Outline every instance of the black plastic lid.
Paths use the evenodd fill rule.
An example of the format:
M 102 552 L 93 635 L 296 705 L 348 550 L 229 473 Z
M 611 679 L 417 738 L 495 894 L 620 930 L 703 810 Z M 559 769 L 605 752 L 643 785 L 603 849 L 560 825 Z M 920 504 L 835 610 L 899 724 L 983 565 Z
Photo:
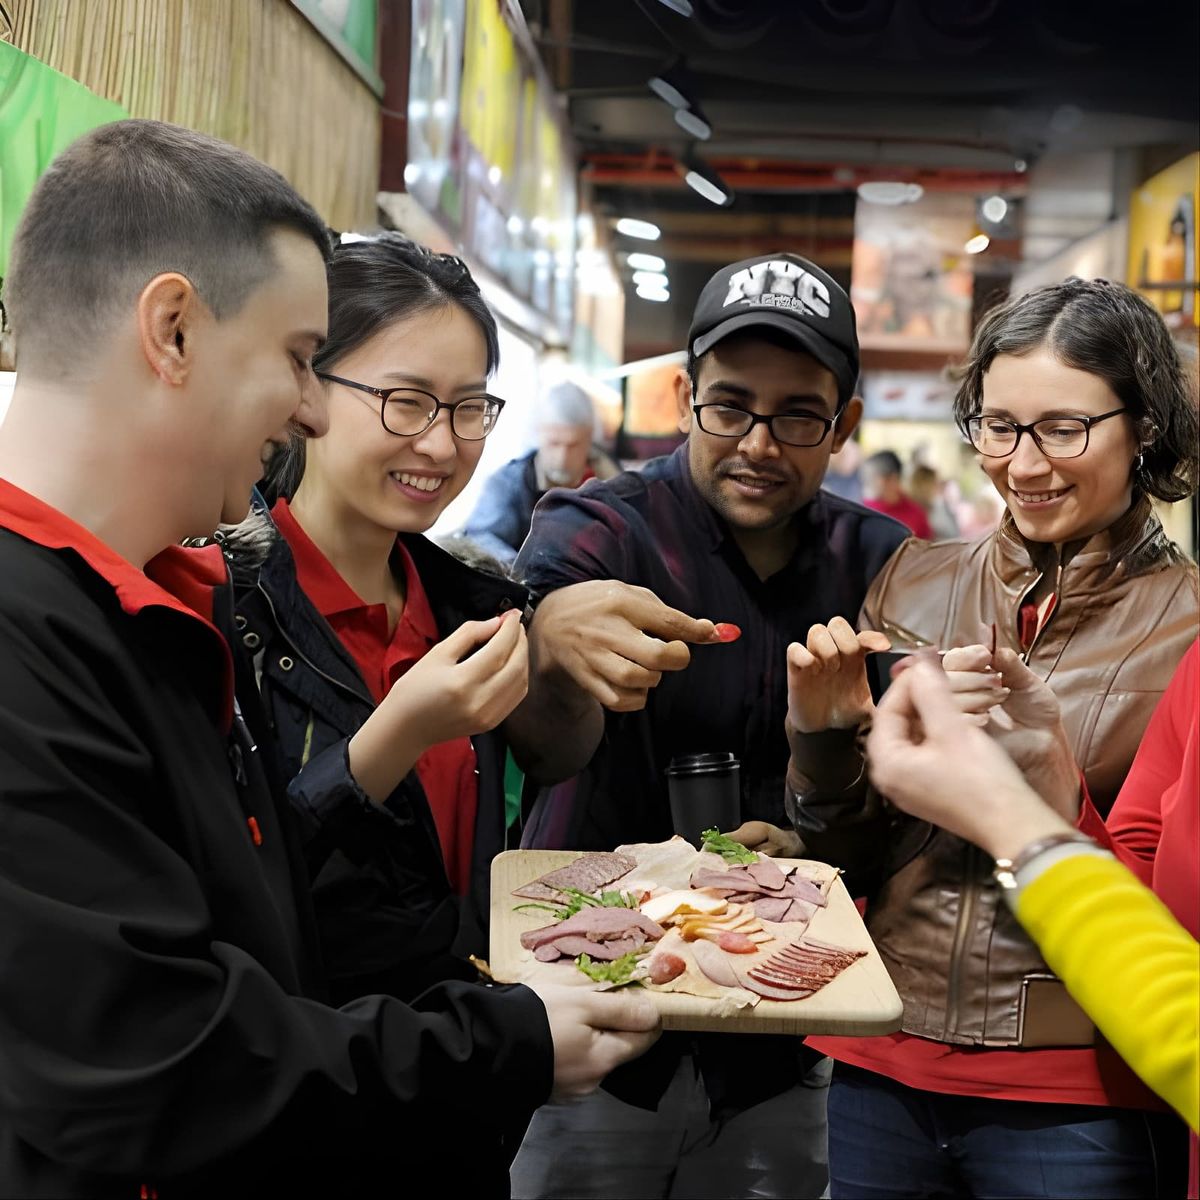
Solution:
M 671 761 L 666 772 L 668 776 L 684 776 L 727 773 L 738 768 L 740 764 L 732 752 L 708 752 L 674 756 Z

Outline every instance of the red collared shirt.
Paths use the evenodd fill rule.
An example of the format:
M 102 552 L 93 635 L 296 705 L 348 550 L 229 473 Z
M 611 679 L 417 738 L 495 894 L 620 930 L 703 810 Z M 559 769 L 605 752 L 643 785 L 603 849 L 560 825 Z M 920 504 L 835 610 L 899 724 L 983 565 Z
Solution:
M 389 630 L 389 614 L 385 604 L 365 604 L 338 573 L 292 515 L 286 500 L 279 500 L 271 514 L 293 553 L 299 585 L 350 653 L 377 704 L 398 680 L 442 638 L 414 563 L 399 539 L 395 551 L 404 571 L 405 608 L 394 630 Z M 457 894 L 465 894 L 469 884 L 478 796 L 475 753 L 469 738 L 464 737 L 434 745 L 418 759 L 415 768 L 431 807 L 450 883 Z
M 218 718 L 223 731 L 231 728 L 234 706 L 234 676 L 232 656 L 228 644 L 212 622 L 214 589 L 226 585 L 227 576 L 220 548 L 215 544 L 197 550 L 171 545 L 146 564 L 142 572 L 80 524 L 47 503 L 0 478 L 0 525 L 33 543 L 54 550 L 71 549 L 112 588 L 123 610 L 132 616 L 154 606 L 171 609 L 203 623 L 215 637 L 224 677 Z

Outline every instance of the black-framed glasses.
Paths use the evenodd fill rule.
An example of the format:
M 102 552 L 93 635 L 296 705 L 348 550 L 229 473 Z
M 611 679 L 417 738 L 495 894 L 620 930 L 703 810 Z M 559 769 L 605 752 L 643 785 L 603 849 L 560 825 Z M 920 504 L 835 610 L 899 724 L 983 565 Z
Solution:
M 839 408 L 832 419 L 811 415 L 777 414 L 768 416 L 749 412 L 743 409 L 718 402 L 693 404 L 692 409 L 701 431 L 715 436 L 740 438 L 748 435 L 757 424 L 766 424 L 774 440 L 782 444 L 799 447 L 815 447 L 824 441 L 843 410 Z
M 317 371 L 317 377 L 376 397 L 379 401 L 381 423 L 388 432 L 398 436 L 416 436 L 431 428 L 440 410 L 449 412 L 453 435 L 462 440 L 475 441 L 484 439 L 494 429 L 505 403 L 504 399 L 488 394 L 466 397 L 452 404 L 444 402 L 432 394 L 419 389 L 404 387 L 381 389 L 327 373 Z
M 1093 417 L 1050 417 L 1028 424 L 1020 424 L 998 417 L 979 415 L 969 418 L 965 424 L 965 432 L 973 447 L 981 454 L 988 457 L 1005 457 L 1015 452 L 1023 434 L 1028 432 L 1039 449 L 1047 457 L 1065 459 L 1081 456 L 1088 448 L 1091 426 L 1125 412 L 1124 407 Z

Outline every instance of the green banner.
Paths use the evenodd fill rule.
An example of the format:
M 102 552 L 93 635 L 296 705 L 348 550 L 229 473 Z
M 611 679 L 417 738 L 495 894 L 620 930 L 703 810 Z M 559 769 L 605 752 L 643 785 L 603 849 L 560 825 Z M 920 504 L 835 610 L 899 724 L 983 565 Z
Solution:
M 6 42 L 0 42 L 0 281 L 6 272 L 10 245 L 20 214 L 40 175 L 59 152 L 87 130 L 129 116 L 118 104 L 102 99 L 72 79 L 52 69 Z

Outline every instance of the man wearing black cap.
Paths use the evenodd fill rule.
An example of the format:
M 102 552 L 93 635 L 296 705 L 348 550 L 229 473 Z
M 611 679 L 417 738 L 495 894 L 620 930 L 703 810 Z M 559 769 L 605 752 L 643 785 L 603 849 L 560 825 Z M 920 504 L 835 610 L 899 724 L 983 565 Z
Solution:
M 619 844 L 665 840 L 673 834 L 664 773 L 673 756 L 731 751 L 741 762 L 742 819 L 789 827 L 783 804 L 789 755 L 787 647 L 838 615 L 853 624 L 872 580 L 908 532 L 898 523 L 819 489 L 831 454 L 851 435 L 862 413 L 854 391 L 860 362 L 853 310 L 844 290 L 822 269 L 798 256 L 781 253 L 726 266 L 704 286 L 690 330 L 687 374 L 678 383 L 680 426 L 688 442 L 673 454 L 606 482 L 546 496 L 514 569 L 540 601 L 530 630 L 531 697 L 507 727 L 520 761 L 543 787 L 526 821 L 525 846 L 608 850 Z M 514 1196 L 585 1194 L 596 1196 L 818 1196 L 824 1184 L 823 1094 L 797 1086 L 805 1068 L 795 1040 L 719 1038 L 686 1056 L 656 1114 L 602 1096 L 570 1111 L 542 1110 L 514 1167 Z M 561 1154 L 563 1132 L 572 1135 L 570 1156 Z

